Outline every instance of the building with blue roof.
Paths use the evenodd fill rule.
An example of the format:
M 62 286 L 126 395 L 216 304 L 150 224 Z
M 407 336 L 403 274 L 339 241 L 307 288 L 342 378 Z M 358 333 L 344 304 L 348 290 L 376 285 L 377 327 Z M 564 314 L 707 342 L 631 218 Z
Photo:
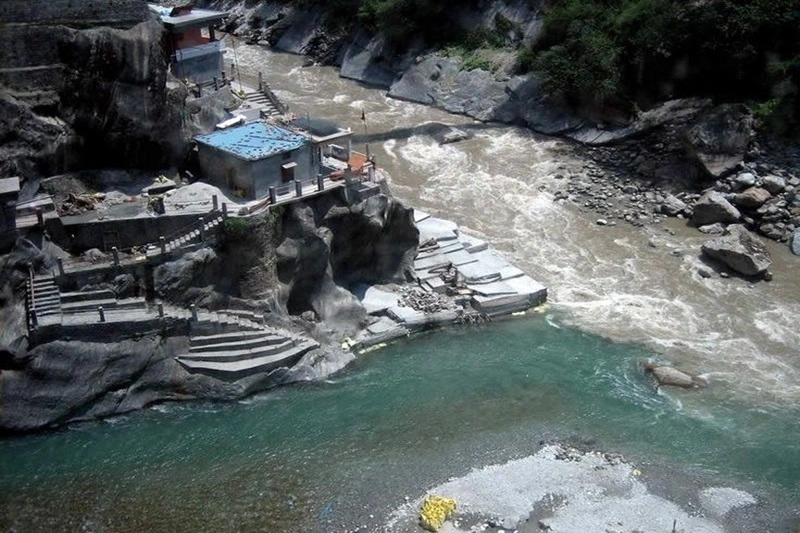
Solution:
M 283 128 L 262 122 L 256 122 L 245 125 L 218 131 L 195 138 L 198 148 L 198 160 L 207 180 L 218 185 L 242 191 L 245 198 L 260 198 L 268 195 L 270 187 L 288 184 L 294 180 L 307 181 L 315 179 L 318 165 L 315 161 L 310 140 L 304 136 Z

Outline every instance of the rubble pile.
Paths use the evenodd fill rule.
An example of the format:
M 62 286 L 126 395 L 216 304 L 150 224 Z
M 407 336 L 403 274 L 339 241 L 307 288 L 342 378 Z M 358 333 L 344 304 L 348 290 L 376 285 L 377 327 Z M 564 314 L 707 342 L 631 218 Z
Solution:
M 436 293 L 423 291 L 419 289 L 408 287 L 403 287 L 400 291 L 400 297 L 397 305 L 404 307 L 409 307 L 415 310 L 429 313 L 433 313 L 451 308 L 450 302 L 444 297 Z

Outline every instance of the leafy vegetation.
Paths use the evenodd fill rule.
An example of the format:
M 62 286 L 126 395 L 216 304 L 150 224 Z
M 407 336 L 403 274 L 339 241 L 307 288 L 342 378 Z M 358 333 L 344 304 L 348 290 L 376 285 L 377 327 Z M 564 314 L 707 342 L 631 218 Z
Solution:
M 518 65 L 522 71 L 539 71 L 547 89 L 564 94 L 576 102 L 601 102 L 612 97 L 647 103 L 652 100 L 684 96 L 711 96 L 722 100 L 745 99 L 768 102 L 774 111 L 783 100 L 794 99 L 794 113 L 798 111 L 796 97 L 800 73 L 800 9 L 797 0 L 712 0 L 689 2 L 682 0 L 554 0 L 545 14 L 543 38 L 521 52 Z

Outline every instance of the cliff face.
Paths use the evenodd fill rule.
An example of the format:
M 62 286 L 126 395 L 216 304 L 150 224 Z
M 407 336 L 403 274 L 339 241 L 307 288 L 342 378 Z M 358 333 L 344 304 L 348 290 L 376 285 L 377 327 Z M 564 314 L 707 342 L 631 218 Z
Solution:
M 186 94 L 182 85 L 168 78 L 166 54 L 162 45 L 164 30 L 158 21 L 150 18 L 145 1 L 119 0 L 77 2 L 32 0 L 28 2 L 11 0 L 0 5 L 0 19 L 7 23 L 0 26 L 0 175 L 20 175 L 26 179 L 68 171 L 103 166 L 122 168 L 157 168 L 181 161 L 185 147 L 181 110 Z

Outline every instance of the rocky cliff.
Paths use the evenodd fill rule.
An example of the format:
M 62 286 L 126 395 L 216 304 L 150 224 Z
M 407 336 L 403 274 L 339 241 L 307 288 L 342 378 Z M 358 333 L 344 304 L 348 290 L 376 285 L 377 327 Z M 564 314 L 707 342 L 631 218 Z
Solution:
M 31 178 L 69 171 L 106 166 L 121 168 L 154 168 L 172 165 L 181 161 L 187 143 L 183 131 L 182 108 L 186 94 L 183 86 L 168 76 L 162 24 L 150 17 L 144 0 L 121 0 L 76 2 L 12 1 L 0 5 L 0 19 L 9 23 L 0 25 L 0 176 L 15 175 Z

